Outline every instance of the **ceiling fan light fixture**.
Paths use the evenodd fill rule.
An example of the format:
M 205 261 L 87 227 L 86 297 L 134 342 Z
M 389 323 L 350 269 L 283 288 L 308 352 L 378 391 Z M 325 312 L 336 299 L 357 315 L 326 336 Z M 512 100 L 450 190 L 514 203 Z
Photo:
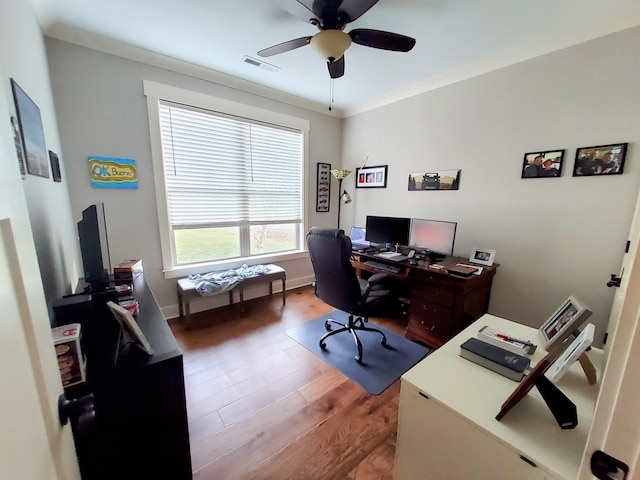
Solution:
M 324 30 L 318 33 L 311 39 L 310 44 L 321 57 L 327 61 L 332 62 L 341 58 L 352 43 L 351 38 L 348 34 L 340 30 L 330 29 L 328 30 Z

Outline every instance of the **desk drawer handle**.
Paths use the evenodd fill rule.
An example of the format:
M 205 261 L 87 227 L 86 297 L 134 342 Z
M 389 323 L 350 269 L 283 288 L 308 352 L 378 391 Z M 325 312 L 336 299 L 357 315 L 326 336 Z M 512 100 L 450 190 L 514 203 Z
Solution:
M 421 323 L 424 327 L 431 330 L 432 332 L 435 328 L 435 325 L 433 325 L 429 328 L 425 323 L 423 319 L 421 322 Z

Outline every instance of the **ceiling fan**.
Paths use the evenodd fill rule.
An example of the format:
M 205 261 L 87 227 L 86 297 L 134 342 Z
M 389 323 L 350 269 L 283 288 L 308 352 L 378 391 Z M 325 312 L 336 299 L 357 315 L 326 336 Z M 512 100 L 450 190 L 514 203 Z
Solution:
M 316 34 L 291 40 L 260 50 L 257 54 L 262 57 L 267 57 L 289 51 L 310 44 L 327 62 L 330 78 L 338 78 L 343 76 L 345 68 L 344 52 L 348 49 L 352 42 L 364 46 L 393 51 L 408 52 L 413 48 L 416 42 L 413 38 L 395 33 L 378 30 L 361 28 L 352 30 L 346 34 L 343 30 L 347 24 L 356 20 L 376 4 L 380 0 L 296 0 L 295 5 L 289 5 L 302 11 L 303 18 L 321 31 Z M 285 0 L 278 0 L 281 4 Z M 288 10 L 291 8 L 282 7 Z

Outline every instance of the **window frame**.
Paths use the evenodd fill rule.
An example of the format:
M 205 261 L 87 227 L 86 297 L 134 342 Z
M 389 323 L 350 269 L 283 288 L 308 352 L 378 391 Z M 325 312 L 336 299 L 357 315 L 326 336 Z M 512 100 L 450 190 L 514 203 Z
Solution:
M 165 278 L 176 278 L 192 274 L 238 267 L 242 264 L 272 263 L 278 261 L 307 257 L 303 233 L 307 231 L 308 189 L 309 121 L 209 95 L 144 80 L 143 88 L 147 103 L 153 168 L 163 269 Z M 174 238 L 170 224 L 163 164 L 159 109 L 159 104 L 161 100 L 214 111 L 261 122 L 273 124 L 302 131 L 303 136 L 302 183 L 302 220 L 300 230 L 300 251 L 275 253 L 183 265 L 177 265 L 174 260 L 175 250 Z

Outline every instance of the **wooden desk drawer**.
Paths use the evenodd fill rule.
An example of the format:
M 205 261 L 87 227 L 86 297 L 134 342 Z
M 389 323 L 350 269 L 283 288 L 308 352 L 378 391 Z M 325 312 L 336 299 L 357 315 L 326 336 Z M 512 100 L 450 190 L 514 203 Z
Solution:
M 409 320 L 407 330 L 415 336 L 425 339 L 429 343 L 439 346 L 451 336 L 453 312 L 451 309 L 421 301 L 412 301 L 409 313 Z
M 453 307 L 455 300 L 455 290 L 452 288 L 445 288 L 437 286 L 427 285 L 414 285 L 412 289 L 412 301 L 427 303 L 434 303 L 442 306 Z
M 455 287 L 456 280 L 449 276 L 445 275 L 441 273 L 436 273 L 431 271 L 425 270 L 417 270 L 413 269 L 412 273 L 414 280 L 420 284 L 427 284 L 431 286 L 445 288 L 451 288 L 451 289 Z

